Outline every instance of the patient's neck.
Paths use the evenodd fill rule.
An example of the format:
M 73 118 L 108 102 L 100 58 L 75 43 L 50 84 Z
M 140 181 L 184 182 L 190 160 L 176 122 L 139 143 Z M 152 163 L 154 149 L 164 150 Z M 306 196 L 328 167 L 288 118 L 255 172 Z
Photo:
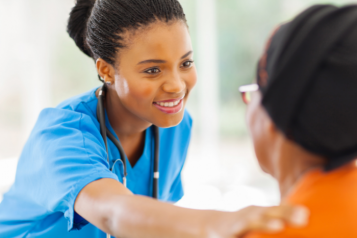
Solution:
M 324 164 L 324 159 L 321 157 L 311 153 L 307 151 L 294 142 L 283 137 L 275 149 L 273 162 L 272 167 L 272 175 L 278 180 L 282 199 L 286 197 L 295 186 L 298 181 L 302 178 L 305 173 L 313 169 L 322 168 Z

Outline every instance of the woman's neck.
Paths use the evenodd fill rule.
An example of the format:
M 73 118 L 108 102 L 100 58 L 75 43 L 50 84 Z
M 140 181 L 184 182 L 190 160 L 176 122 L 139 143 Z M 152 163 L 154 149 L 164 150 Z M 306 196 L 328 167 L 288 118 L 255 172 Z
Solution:
M 121 102 L 115 90 L 108 88 L 106 93 L 104 106 L 106 110 L 110 124 L 119 139 L 127 157 L 133 167 L 142 155 L 145 143 L 145 133 L 146 129 L 152 125 L 152 124 L 139 118 L 130 112 Z
M 274 156 L 272 167 L 274 168 L 272 174 L 278 181 L 280 189 L 282 199 L 286 197 L 291 191 L 295 186 L 298 181 L 308 172 L 314 169 L 322 168 L 325 162 L 323 158 L 307 151 L 294 142 L 289 140 L 285 139 L 275 151 Z

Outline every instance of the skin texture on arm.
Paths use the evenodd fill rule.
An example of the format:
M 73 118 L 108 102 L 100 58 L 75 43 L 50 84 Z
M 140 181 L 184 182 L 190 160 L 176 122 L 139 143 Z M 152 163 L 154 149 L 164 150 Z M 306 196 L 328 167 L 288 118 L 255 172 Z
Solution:
M 178 224 L 174 222 L 181 215 L 179 210 L 184 210 L 171 205 L 158 202 L 150 198 L 139 196 L 135 196 L 126 188 L 118 182 L 112 179 L 101 179 L 90 184 L 85 187 L 78 196 L 75 205 L 76 212 L 98 227 L 102 230 L 118 237 L 164 237 L 171 232 L 165 229 L 169 229 L 176 232 L 179 238 L 182 235 L 186 236 L 190 234 L 198 234 L 200 231 L 190 228 L 189 224 Z M 190 227 L 198 227 L 193 224 Z M 184 231 L 180 234 L 180 230 Z
M 241 237 L 247 232 L 253 230 L 267 231 L 269 232 L 282 230 L 284 227 L 283 220 L 289 223 L 302 226 L 306 224 L 307 218 L 307 213 L 305 209 L 286 206 L 282 207 L 263 208 L 259 207 L 251 207 L 235 212 L 224 212 L 205 210 L 196 210 L 177 207 L 171 204 L 162 202 L 146 197 L 134 195 L 120 183 L 112 179 L 101 179 L 87 185 L 78 195 L 74 207 L 76 212 L 85 219 L 105 232 L 117 237 L 139 238 L 143 237 L 147 238 L 182 237 L 188 238 L 193 237 L 219 237 L 223 238 L 227 237 Z

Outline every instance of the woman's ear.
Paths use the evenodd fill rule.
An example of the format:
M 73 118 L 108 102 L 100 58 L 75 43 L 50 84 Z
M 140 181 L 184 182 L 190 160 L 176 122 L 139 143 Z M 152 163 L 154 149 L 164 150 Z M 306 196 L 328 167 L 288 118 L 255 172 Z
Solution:
M 113 66 L 104 60 L 100 58 L 98 58 L 96 62 L 96 66 L 98 74 L 104 81 L 105 83 L 110 84 L 114 84 L 114 80 L 115 70 Z

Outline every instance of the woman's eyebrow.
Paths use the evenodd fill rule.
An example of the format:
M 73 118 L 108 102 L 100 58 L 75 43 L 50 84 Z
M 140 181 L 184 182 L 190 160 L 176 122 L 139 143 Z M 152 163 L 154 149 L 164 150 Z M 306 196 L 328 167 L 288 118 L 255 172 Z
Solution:
M 194 52 L 192 50 L 190 51 L 181 57 L 181 59 L 183 59 L 187 57 L 188 56 Z
M 138 63 L 139 66 L 139 64 L 152 63 L 166 63 L 166 61 L 165 60 L 153 59 L 147 59 L 149 60 L 145 60 Z M 180 58 L 183 59 L 185 58 L 194 52 L 192 51 L 190 51 L 188 52 Z
M 166 63 L 166 61 L 164 60 L 152 59 L 148 59 L 150 60 L 145 60 L 138 63 L 139 66 L 139 64 L 152 63 Z

